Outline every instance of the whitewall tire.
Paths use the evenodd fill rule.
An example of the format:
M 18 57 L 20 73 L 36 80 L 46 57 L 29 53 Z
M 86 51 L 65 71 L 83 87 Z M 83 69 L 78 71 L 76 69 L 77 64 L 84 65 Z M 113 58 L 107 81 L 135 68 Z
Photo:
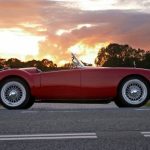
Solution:
M 12 79 L 8 79 L 4 81 L 3 82 L 1 85 L 0 95 L 0 99 L 3 106 L 9 109 L 21 109 L 25 108 L 25 106 L 29 103 L 30 97 L 30 91 L 28 86 L 25 82 L 18 78 L 10 78 Z
M 149 92 L 150 92 L 149 90 L 149 86 L 148 84 L 143 78 L 139 77 L 130 77 L 126 79 L 120 84 L 118 92 L 118 96 L 115 102 L 119 107 L 138 107 L 143 106 L 149 99 L 149 95 L 150 97 Z

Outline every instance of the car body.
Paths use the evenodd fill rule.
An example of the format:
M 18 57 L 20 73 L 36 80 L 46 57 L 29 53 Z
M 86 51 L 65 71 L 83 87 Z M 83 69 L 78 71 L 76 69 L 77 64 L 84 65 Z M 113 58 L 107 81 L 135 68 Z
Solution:
M 142 106 L 148 100 L 149 96 L 150 74 L 150 70 L 145 69 L 131 68 L 124 68 L 94 67 L 90 67 L 79 65 L 80 62 L 76 62 L 77 66 L 71 69 L 61 70 L 55 71 L 43 72 L 36 68 L 30 68 L 12 69 L 0 70 L 0 77 L 1 89 L 4 84 L 4 81 L 8 81 L 6 83 L 11 79 L 13 82 L 13 79 L 18 79 L 26 84 L 28 88 L 28 92 L 30 96 L 33 100 L 44 101 L 64 101 L 73 102 L 71 101 L 80 102 L 85 101 L 89 102 L 93 101 L 93 102 L 97 101 L 99 103 L 110 100 L 114 100 L 117 99 L 120 86 L 124 81 L 128 81 L 128 79 L 133 78 L 141 80 L 146 84 L 147 90 L 147 94 L 146 98 L 144 102 L 136 105 L 129 105 L 132 106 Z M 134 88 L 131 83 L 131 92 L 129 96 L 133 96 L 132 94 L 137 94 L 136 92 L 141 89 L 137 87 Z M 5 107 L 10 108 L 19 108 L 19 106 L 10 107 L 5 105 L 1 97 L 2 105 L 3 103 Z M 13 90 L 12 93 L 8 93 L 9 96 L 14 96 L 15 94 Z M 73 57 L 77 58 L 73 54 Z M 120 106 L 124 106 L 119 104 L 117 103 Z M 142 90 L 143 91 L 144 87 Z M 2 98 L 2 93 L 1 96 Z

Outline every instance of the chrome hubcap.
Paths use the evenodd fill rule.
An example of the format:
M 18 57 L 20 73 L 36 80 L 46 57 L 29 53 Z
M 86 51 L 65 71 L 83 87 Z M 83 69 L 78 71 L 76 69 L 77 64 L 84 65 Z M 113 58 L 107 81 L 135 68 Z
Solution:
M 11 102 L 15 102 L 19 101 L 22 96 L 22 92 L 20 88 L 15 86 L 13 86 L 9 87 L 8 89 L 6 89 L 5 93 L 5 97 Z
M 13 90 L 8 94 L 9 96 L 9 98 L 14 100 L 17 99 L 18 94 L 17 91 Z
M 143 102 L 147 97 L 148 92 L 147 89 L 146 85 L 141 81 L 137 79 L 133 79 L 128 81 L 124 84 L 122 91 L 123 98 L 126 99 L 124 100 L 130 104 L 139 104 Z
M 9 106 L 13 107 L 21 105 L 25 100 L 26 96 L 26 91 L 23 85 L 20 83 L 16 81 L 11 81 L 13 82 L 9 82 L 5 84 L 2 88 L 1 93 L 1 98 L 3 102 L 4 103 Z
M 126 94 L 128 98 L 132 100 L 136 100 L 140 98 L 141 97 L 143 92 L 142 88 L 138 85 L 131 84 L 133 85 L 129 85 L 126 90 Z

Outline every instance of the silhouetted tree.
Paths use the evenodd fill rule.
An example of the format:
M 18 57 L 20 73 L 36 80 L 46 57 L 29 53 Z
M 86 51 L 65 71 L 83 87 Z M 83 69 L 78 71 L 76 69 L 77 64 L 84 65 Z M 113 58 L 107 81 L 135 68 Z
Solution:
M 42 71 L 46 71 L 55 70 L 57 67 L 58 66 L 51 61 L 47 59 L 43 59 L 42 61 L 37 60 L 33 60 L 26 62 L 24 66 L 27 67 L 36 67 L 42 70 Z
M 11 68 L 21 68 L 23 65 L 23 61 L 22 63 L 19 59 L 13 58 L 11 58 L 6 61 L 6 65 Z
M 74 63 L 66 63 L 66 65 L 65 63 L 63 67 L 62 65 L 62 69 L 70 69 L 74 67 L 73 64 Z
M 145 68 L 150 69 L 150 51 L 146 52 L 146 53 L 144 57 L 144 59 L 142 63 L 143 64 L 142 67 Z
M 136 67 L 142 67 L 142 64 L 145 57 L 145 51 L 140 49 L 134 49 L 128 45 L 121 45 L 114 43 L 113 44 L 109 44 L 106 48 L 103 48 L 99 50 L 98 55 L 95 60 L 95 64 L 98 66 L 111 67 L 134 67 L 134 63 L 135 61 Z
M 137 67 L 150 69 L 150 51 L 147 51 L 147 52 L 141 49 L 135 49 L 131 47 L 128 45 L 121 45 L 114 43 L 113 44 L 109 44 L 106 48 L 101 48 L 99 51 L 97 56 L 95 60 L 95 64 L 98 66 L 111 67 L 134 67 L 134 61 Z M 72 63 L 68 63 L 64 64 L 65 65 L 61 67 L 57 67 L 57 64 L 53 63 L 53 61 L 47 59 L 39 60 L 31 60 L 26 62 L 22 62 L 22 61 L 16 58 L 11 58 L 7 60 L 5 59 L 0 58 L 0 69 L 9 67 L 12 68 L 19 68 L 32 67 L 36 67 L 42 70 L 43 71 L 47 71 L 65 69 L 70 69 L 74 67 Z M 90 66 L 92 65 L 83 62 L 85 65 Z
M 0 59 L 0 69 L 5 68 L 7 66 L 6 63 L 6 59 Z

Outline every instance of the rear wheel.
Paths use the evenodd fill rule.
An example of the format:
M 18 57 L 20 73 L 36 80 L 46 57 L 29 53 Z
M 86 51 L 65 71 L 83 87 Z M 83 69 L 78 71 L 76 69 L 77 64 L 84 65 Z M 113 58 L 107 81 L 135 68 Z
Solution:
M 148 101 L 149 97 L 149 90 L 148 92 L 149 87 L 148 83 L 146 81 L 139 77 L 131 77 L 127 79 L 122 82 L 119 88 L 119 91 L 117 100 L 115 102 L 117 106 L 122 107 L 138 107 L 142 106 Z
M 1 85 L 0 95 L 0 99 L 3 106 L 9 109 L 21 109 L 25 108 L 25 106 L 29 103 L 30 99 L 30 91 L 28 86 L 25 82 L 18 78 L 10 78 L 12 79 L 8 79 L 4 81 L 3 82 Z

